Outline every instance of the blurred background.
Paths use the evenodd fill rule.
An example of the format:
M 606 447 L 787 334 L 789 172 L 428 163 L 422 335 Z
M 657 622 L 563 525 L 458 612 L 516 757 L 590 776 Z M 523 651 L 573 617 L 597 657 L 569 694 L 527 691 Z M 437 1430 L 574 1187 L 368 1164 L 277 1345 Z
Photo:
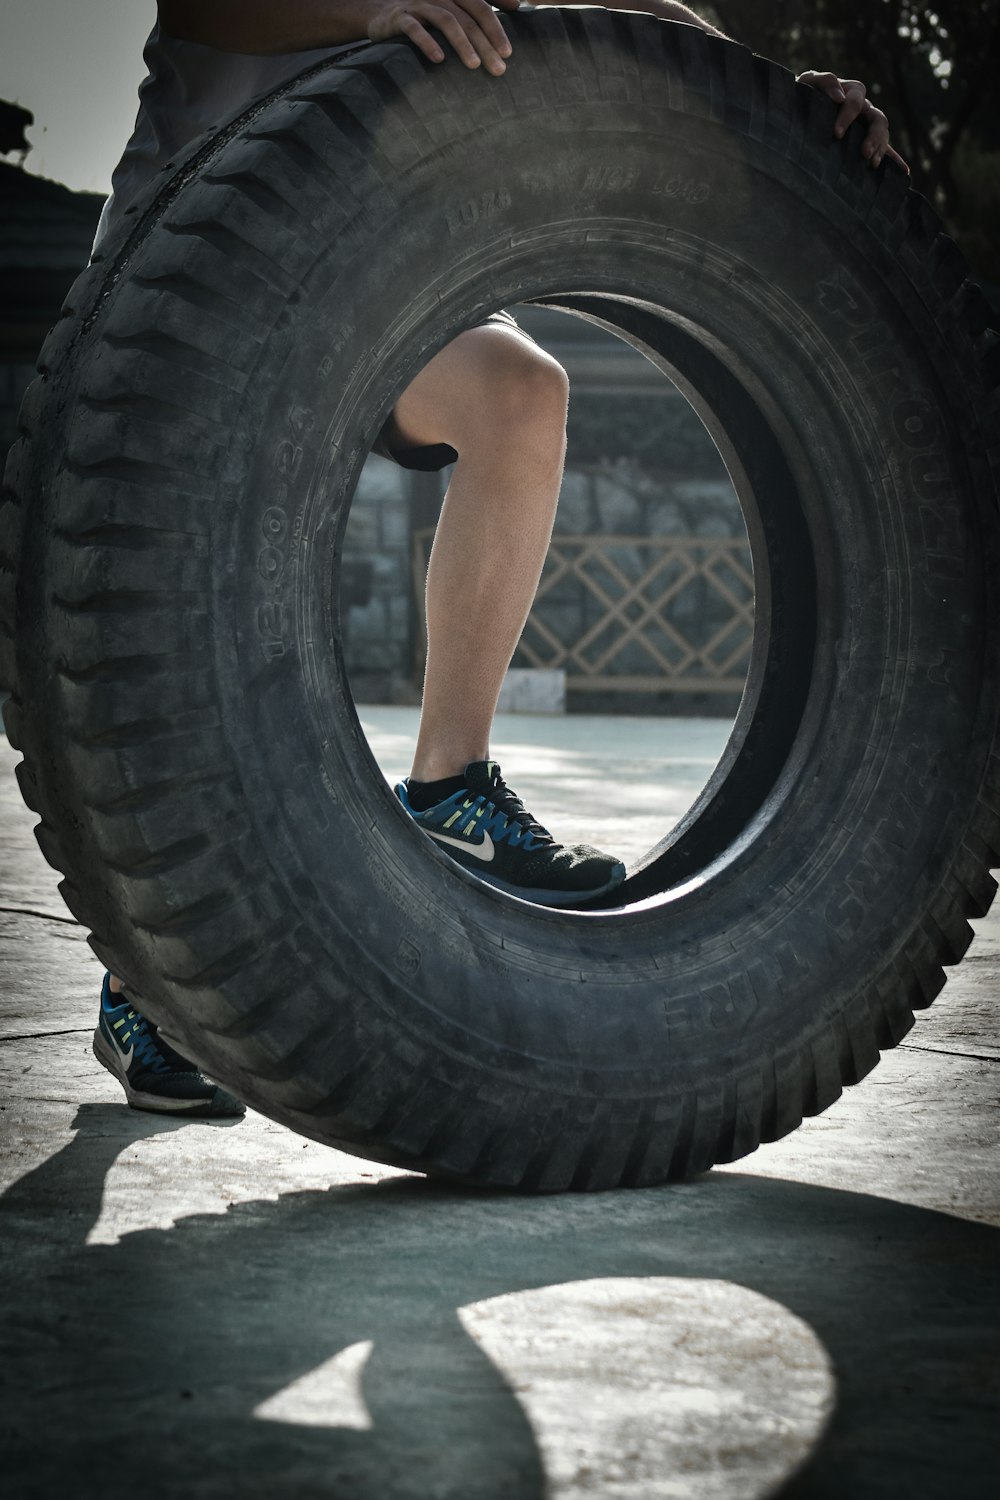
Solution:
M 799 73 L 808 69 L 836 71 L 841 77 L 859 78 L 892 124 L 893 143 L 911 166 L 914 187 L 930 199 L 979 280 L 988 285 L 995 308 L 1000 302 L 1000 116 L 997 106 L 997 72 L 1000 65 L 1000 4 L 995 0 L 935 0 L 930 5 L 903 0 L 716 0 L 708 7 L 726 33 Z

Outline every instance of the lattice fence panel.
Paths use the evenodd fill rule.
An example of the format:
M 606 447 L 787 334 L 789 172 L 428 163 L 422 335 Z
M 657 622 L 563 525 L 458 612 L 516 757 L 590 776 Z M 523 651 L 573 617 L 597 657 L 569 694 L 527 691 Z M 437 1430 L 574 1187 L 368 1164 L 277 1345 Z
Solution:
M 675 691 L 698 693 L 743 690 L 753 634 L 754 592 L 749 547 L 743 539 L 682 536 L 560 535 L 553 536 L 539 589 L 514 660 L 516 666 L 565 669 L 569 690 L 652 692 Z M 425 529 L 414 537 L 414 573 L 418 599 L 423 600 L 423 585 L 433 532 Z

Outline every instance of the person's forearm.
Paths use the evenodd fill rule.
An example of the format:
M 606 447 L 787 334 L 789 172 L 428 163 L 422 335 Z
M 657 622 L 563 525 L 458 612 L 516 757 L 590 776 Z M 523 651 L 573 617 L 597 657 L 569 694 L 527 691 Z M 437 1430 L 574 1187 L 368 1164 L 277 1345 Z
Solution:
M 159 0 L 158 14 L 161 27 L 170 36 L 234 52 L 272 54 L 339 45 L 366 39 L 374 8 L 369 0 L 287 0 L 277 5 L 274 0 Z
M 724 33 L 678 0 L 599 0 L 601 8 L 623 10 L 649 14 L 661 19 L 685 23 L 695 26 L 715 36 L 724 37 Z M 536 5 L 560 5 L 581 6 L 594 4 L 596 0 L 531 0 Z

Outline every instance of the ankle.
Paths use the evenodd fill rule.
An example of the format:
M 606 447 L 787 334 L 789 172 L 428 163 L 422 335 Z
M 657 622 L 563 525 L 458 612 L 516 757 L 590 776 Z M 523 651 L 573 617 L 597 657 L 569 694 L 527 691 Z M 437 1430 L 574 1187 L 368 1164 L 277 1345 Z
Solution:
M 407 778 L 408 784 L 430 785 L 464 775 L 465 763 L 457 766 L 445 764 L 444 766 L 432 763 L 425 763 L 419 765 L 415 763 Z
M 428 780 L 410 776 L 407 782 L 407 798 L 414 812 L 425 812 L 466 788 L 464 773 Z
M 460 741 L 455 749 L 454 741 L 452 750 L 425 747 L 419 744 L 420 736 L 414 751 L 410 779 L 422 782 L 432 782 L 463 775 L 469 764 L 489 759 L 490 753 L 488 742 L 485 747 L 472 738 Z

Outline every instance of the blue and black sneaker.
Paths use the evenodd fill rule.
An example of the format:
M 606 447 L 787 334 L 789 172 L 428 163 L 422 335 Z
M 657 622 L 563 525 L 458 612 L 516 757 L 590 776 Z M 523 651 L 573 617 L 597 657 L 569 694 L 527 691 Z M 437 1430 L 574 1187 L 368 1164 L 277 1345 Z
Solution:
M 235 1118 L 245 1114 L 245 1105 L 219 1086 L 206 1079 L 194 1063 L 185 1058 L 162 1037 L 155 1026 L 139 1014 L 124 993 L 116 994 L 110 991 L 110 975 L 104 974 L 98 1024 L 94 1034 L 93 1051 L 98 1060 L 121 1083 L 131 1108 L 190 1117 Z
M 550 833 L 529 814 L 512 790 L 505 784 L 495 760 L 469 763 L 462 776 L 463 786 L 426 810 L 412 805 L 410 781 L 405 779 L 394 790 L 419 827 L 461 866 L 493 886 L 534 903 L 555 906 L 581 905 L 615 889 L 625 879 L 624 863 L 589 846 L 568 847 L 558 844 Z

